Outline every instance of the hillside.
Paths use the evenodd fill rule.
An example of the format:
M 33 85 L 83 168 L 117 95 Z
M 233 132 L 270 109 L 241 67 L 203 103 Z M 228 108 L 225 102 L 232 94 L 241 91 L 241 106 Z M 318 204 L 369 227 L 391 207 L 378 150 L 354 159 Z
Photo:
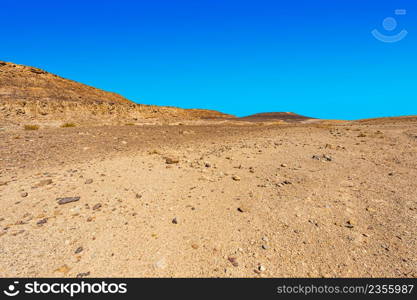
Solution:
M 262 121 L 262 122 L 267 121 L 274 121 L 278 120 L 288 122 L 298 122 L 305 121 L 313 119 L 313 118 L 308 117 L 300 115 L 290 112 L 269 112 L 265 113 L 259 113 L 240 118 L 240 120 L 259 122 Z
M 37 68 L 0 61 L 0 115 L 2 122 L 17 123 L 30 120 L 45 121 L 51 121 L 100 122 L 144 121 L 149 119 L 166 121 L 175 120 L 185 120 L 221 118 L 233 118 L 233 116 L 214 111 L 198 109 L 183 109 L 179 108 L 137 104 L 115 93 L 105 91 L 74 81 L 66 79 Z

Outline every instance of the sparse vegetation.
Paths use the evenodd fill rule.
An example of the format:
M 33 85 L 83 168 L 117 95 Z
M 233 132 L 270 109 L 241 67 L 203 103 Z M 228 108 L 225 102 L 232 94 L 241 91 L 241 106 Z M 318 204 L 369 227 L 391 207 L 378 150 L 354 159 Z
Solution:
M 76 124 L 74 123 L 65 123 L 60 126 L 63 128 L 77 127 L 76 126 Z
M 38 130 L 39 128 L 39 126 L 37 125 L 24 125 L 24 130 Z

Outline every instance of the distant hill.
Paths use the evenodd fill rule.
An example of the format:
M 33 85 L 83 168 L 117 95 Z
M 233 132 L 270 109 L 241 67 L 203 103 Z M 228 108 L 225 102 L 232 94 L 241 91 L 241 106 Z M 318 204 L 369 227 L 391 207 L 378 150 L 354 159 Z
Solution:
M 240 118 L 239 119 L 241 120 L 259 122 L 275 121 L 279 120 L 287 122 L 300 122 L 315 119 L 313 118 L 312 118 L 300 115 L 290 112 L 268 112 L 266 113 L 259 113 Z
M 103 122 L 123 120 L 128 121 L 138 121 L 150 119 L 159 120 L 182 120 L 235 118 L 231 115 L 227 115 L 217 111 L 198 109 L 184 109 L 171 107 L 137 104 L 116 93 L 104 91 L 78 82 L 66 79 L 37 68 L 0 61 L 0 121 L 21 122 L 27 120 L 61 120 L 81 122 Z

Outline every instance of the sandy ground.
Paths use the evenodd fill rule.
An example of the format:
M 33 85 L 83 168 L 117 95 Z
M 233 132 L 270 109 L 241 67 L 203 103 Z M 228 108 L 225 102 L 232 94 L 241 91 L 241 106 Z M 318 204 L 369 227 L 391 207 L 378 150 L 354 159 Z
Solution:
M 416 225 L 417 221 L 417 125 L 409 122 L 371 125 L 352 124 L 335 126 L 311 124 L 283 126 L 232 126 L 226 125 L 198 126 L 123 126 L 56 128 L 27 131 L 20 129 L 5 129 L 0 132 L 0 277 L 37 277 L 283 277 L 417 277 Z M 57 198 L 80 197 L 78 201 L 59 205 Z

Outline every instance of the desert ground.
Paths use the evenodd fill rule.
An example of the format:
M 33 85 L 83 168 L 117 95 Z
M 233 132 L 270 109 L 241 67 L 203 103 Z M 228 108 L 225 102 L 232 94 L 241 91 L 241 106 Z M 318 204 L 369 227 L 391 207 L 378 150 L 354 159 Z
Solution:
M 74 126 L 76 127 L 42 126 L 37 130 L 25 130 L 21 125 L 0 128 L 0 277 L 417 277 L 417 184 L 417 118 L 355 122 L 276 124 L 196 121 L 182 124 Z

